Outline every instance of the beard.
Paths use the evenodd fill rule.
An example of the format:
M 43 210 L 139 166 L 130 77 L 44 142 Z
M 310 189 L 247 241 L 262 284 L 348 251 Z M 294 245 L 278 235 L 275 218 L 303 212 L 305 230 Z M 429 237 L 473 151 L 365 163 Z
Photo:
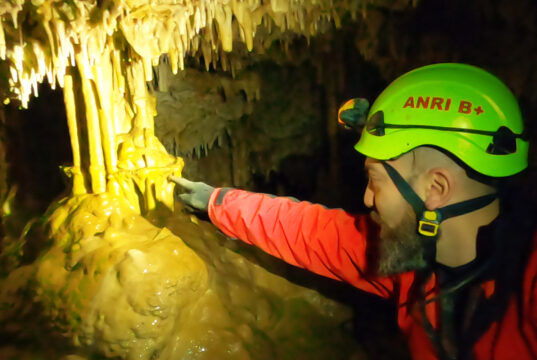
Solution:
M 373 211 L 371 215 L 372 220 L 378 224 L 380 229 L 378 237 L 378 242 L 373 246 L 372 255 L 370 258 L 374 258 L 372 262 L 373 271 L 376 275 L 385 276 L 398 274 L 413 270 L 418 270 L 427 267 L 427 263 L 425 260 L 425 250 L 424 245 L 417 233 L 417 226 L 416 217 L 412 208 L 407 204 L 404 210 L 404 215 L 400 222 L 395 226 L 388 226 L 380 217 L 377 212 Z

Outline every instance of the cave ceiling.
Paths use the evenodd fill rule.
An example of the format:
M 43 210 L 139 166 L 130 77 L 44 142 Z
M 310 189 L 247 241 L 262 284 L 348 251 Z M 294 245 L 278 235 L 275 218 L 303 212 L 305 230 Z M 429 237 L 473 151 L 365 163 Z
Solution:
M 483 66 L 504 79 L 513 90 L 530 116 L 535 113 L 537 75 L 531 70 L 535 62 L 536 16 L 535 4 L 530 1 L 421 1 L 264 1 L 11 1 L 1 4 L 0 57 L 6 60 L 2 62 L 1 95 L 4 101 L 26 106 L 43 81 L 54 87 L 62 86 L 63 76 L 77 61 L 75 53 L 82 53 L 89 64 L 94 63 L 103 49 L 113 44 L 115 56 L 128 61 L 140 61 L 145 80 L 156 100 L 155 132 L 169 153 L 185 157 L 187 175 L 226 185 L 252 186 L 252 173 L 266 179 L 271 172 L 277 172 L 289 156 L 308 157 L 337 151 L 336 126 L 330 123 L 335 110 L 345 99 L 358 94 L 372 99 L 390 79 L 416 66 L 438 61 L 461 61 Z M 324 154 L 326 172 L 337 172 L 337 155 Z M 134 107 L 128 93 L 125 107 Z M 325 171 L 305 164 L 307 171 Z

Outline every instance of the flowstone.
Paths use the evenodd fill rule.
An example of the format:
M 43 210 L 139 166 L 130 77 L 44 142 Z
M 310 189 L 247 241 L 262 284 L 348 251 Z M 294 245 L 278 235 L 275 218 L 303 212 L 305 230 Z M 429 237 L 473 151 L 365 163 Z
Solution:
M 99 358 L 156 359 L 364 359 L 363 355 L 343 325 L 351 316 L 349 309 L 311 290 L 293 284 L 269 272 L 239 252 L 241 246 L 221 235 L 211 224 L 197 219 L 180 208 L 174 213 L 159 219 L 167 227 L 158 227 L 137 213 L 121 198 L 108 194 L 64 198 L 49 211 L 45 225 L 51 244 L 34 263 L 20 267 L 1 282 L 0 292 L 1 322 L 7 326 L 1 331 L 12 337 L 18 331 L 17 345 L 31 343 L 39 330 L 48 332 L 40 334 L 42 343 L 56 341 L 54 358 L 79 359 Z M 8 354 L 8 347 L 0 348 L 0 353 Z M 14 352 L 21 356 L 26 352 Z

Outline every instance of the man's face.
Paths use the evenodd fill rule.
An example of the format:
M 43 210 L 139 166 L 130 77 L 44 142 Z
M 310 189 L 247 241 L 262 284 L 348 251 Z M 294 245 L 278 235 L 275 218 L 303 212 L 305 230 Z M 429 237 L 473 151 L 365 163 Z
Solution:
M 423 246 L 416 232 L 417 223 L 415 214 L 411 206 L 404 199 L 379 161 L 367 158 L 365 166 L 369 181 L 364 196 L 364 202 L 366 206 L 372 209 L 371 217 L 380 227 L 378 243 L 371 245 L 375 248 L 373 252 L 377 258 L 373 261 L 376 265 L 376 274 L 381 275 L 388 275 L 397 274 L 425 267 Z M 407 175 L 410 171 L 400 171 L 408 164 L 402 161 L 397 160 L 391 163 L 412 186 L 412 178 Z

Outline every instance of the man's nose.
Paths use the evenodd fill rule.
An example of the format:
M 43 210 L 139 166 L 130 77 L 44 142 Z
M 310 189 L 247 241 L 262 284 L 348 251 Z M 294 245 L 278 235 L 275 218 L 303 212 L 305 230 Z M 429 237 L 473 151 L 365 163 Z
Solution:
M 364 194 L 363 201 L 366 207 L 371 208 L 373 207 L 374 203 L 374 194 L 373 192 L 368 185 L 365 190 Z

